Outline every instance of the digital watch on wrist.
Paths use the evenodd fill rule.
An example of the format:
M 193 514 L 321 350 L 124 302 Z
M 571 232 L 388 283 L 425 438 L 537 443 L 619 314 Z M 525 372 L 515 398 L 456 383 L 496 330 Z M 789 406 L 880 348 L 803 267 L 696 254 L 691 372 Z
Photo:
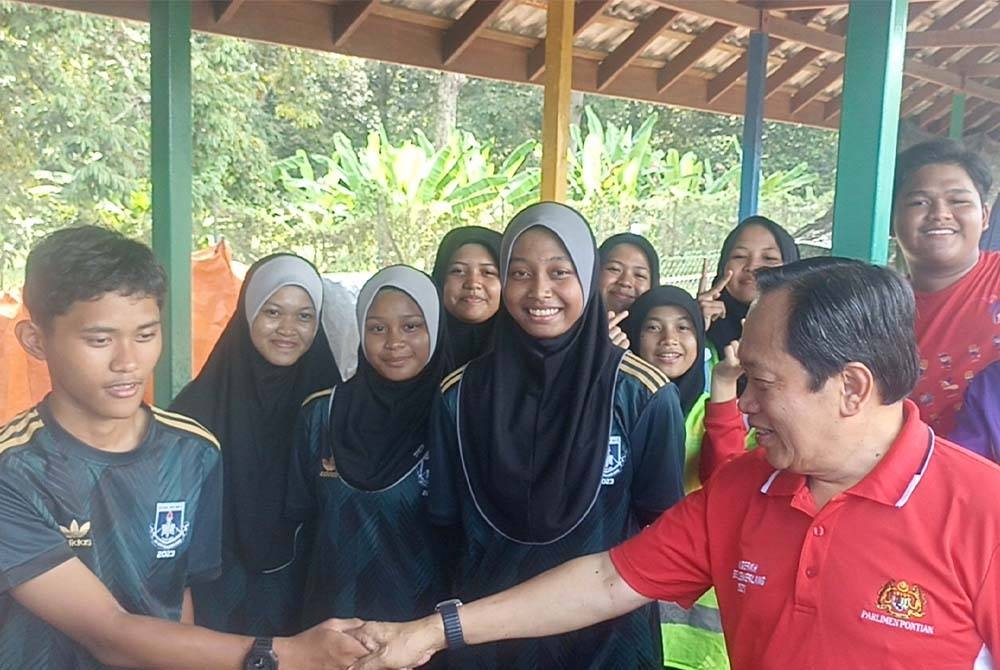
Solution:
M 443 622 L 446 644 L 448 649 L 458 649 L 466 646 L 458 610 L 463 604 L 459 599 L 451 599 L 438 603 L 435 607 L 435 611 L 441 614 Z
M 277 656 L 273 649 L 273 638 L 256 638 L 244 662 L 244 670 L 278 670 L 279 665 Z

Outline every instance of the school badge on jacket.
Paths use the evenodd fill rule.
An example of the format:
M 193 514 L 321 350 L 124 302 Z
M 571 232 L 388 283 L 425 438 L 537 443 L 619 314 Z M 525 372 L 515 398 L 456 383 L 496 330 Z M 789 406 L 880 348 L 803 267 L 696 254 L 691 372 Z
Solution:
M 154 522 L 149 526 L 150 538 L 157 551 L 156 558 L 173 558 L 176 554 L 176 548 L 182 544 L 189 530 L 189 523 L 185 518 L 185 502 L 157 502 Z
M 622 446 L 622 440 L 620 436 L 609 436 L 608 450 L 602 475 L 602 485 L 613 485 L 618 474 L 622 473 L 626 459 L 626 453 Z

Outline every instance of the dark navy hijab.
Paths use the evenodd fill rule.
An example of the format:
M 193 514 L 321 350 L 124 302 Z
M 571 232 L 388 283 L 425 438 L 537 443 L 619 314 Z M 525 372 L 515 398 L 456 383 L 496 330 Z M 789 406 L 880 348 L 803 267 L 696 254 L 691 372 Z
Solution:
M 703 316 L 697 301 L 685 290 L 676 286 L 666 285 L 653 288 L 638 298 L 630 308 L 630 316 L 623 322 L 622 327 L 630 341 L 630 348 L 636 355 L 640 355 L 641 338 L 643 325 L 652 309 L 663 306 L 675 306 L 685 311 L 691 319 L 697 344 L 696 358 L 691 367 L 683 374 L 670 380 L 678 387 L 682 412 L 686 417 L 705 390 L 705 333 Z
M 725 274 L 725 267 L 743 231 L 750 226 L 758 226 L 766 229 L 772 234 L 781 254 L 783 265 L 799 260 L 799 251 L 792 236 L 781 226 L 767 217 L 755 215 L 742 220 L 727 236 L 723 244 L 713 284 L 719 281 Z M 742 335 L 742 322 L 751 306 L 732 297 L 727 290 L 723 289 L 721 299 L 726 308 L 726 316 L 712 323 L 707 333 L 708 340 L 712 343 L 718 353 L 721 357 L 725 348 L 731 341 L 740 339 Z
M 606 455 L 617 369 L 625 351 L 609 341 L 607 316 L 599 295 L 596 245 L 587 221 L 572 208 L 555 202 L 542 202 L 524 209 L 509 223 L 502 239 L 500 258 L 501 280 L 506 284 L 511 254 L 517 240 L 525 231 L 538 227 L 552 233 L 565 248 L 575 268 L 585 301 L 582 315 L 564 335 L 543 341 L 529 336 L 502 305 L 497 321 L 493 349 L 469 364 L 463 376 L 457 422 L 462 462 L 475 503 L 488 522 L 502 535 L 520 543 L 545 544 L 557 541 L 574 529 L 590 509 L 598 495 Z
M 358 356 L 358 368 L 352 378 L 336 389 L 330 420 L 330 442 L 333 460 L 340 475 L 349 485 L 363 490 L 374 491 L 387 488 L 405 476 L 424 457 L 429 415 L 440 382 L 445 373 L 444 330 L 441 326 L 440 304 L 436 289 L 427 275 L 409 266 L 397 265 L 382 269 L 368 280 L 359 293 L 356 314 L 361 339 Z M 392 381 L 381 376 L 370 363 L 364 340 L 366 319 L 378 293 L 387 289 L 398 290 L 409 296 L 421 309 L 430 339 L 429 356 L 422 369 L 414 378 L 403 381 Z
M 486 351 L 492 345 L 492 336 L 496 321 L 496 316 L 477 324 L 467 323 L 454 316 L 444 309 L 445 328 L 447 333 L 446 348 L 447 368 L 450 370 L 458 368 Z M 499 257 L 501 236 L 498 232 L 479 226 L 466 226 L 451 230 L 443 238 L 438 248 L 431 277 L 442 299 L 445 285 L 453 257 L 460 248 L 469 244 L 477 244 L 485 248 L 499 267 Z
M 198 376 L 188 384 L 171 404 L 172 410 L 196 419 L 214 433 L 220 441 L 223 457 L 224 490 L 223 505 L 223 543 L 228 552 L 234 553 L 249 570 L 260 572 L 285 565 L 294 555 L 293 541 L 297 523 L 283 517 L 287 472 L 296 416 L 306 396 L 342 381 L 321 322 L 322 280 L 310 262 L 291 254 L 274 254 L 257 261 L 248 271 L 240 292 L 236 309 Z M 316 312 L 317 331 L 310 348 L 291 366 L 275 366 L 264 359 L 251 340 L 250 326 L 266 299 L 288 284 L 300 286 L 311 296 Z

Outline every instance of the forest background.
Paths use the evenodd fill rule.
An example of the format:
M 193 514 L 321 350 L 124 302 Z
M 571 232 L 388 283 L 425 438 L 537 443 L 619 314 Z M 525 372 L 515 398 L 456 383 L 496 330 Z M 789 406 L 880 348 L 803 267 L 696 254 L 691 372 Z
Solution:
M 539 197 L 542 89 L 197 33 L 192 40 L 194 150 L 193 215 L 196 248 L 227 240 L 236 258 L 246 263 L 275 250 L 291 250 L 310 258 L 324 272 L 369 272 L 386 264 L 403 262 L 429 269 L 438 240 L 453 226 L 477 224 L 500 230 L 515 212 Z M 4 159 L 0 175 L 0 290 L 17 288 L 30 245 L 52 230 L 74 224 L 99 223 L 148 241 L 151 227 L 149 156 L 149 38 L 147 25 L 0 1 L 0 143 Z M 589 218 L 598 239 L 628 229 L 649 236 L 664 258 L 713 255 L 736 220 L 739 190 L 741 118 L 575 93 L 569 200 Z M 812 229 L 832 205 L 837 151 L 834 131 L 766 122 L 760 212 L 795 230 Z

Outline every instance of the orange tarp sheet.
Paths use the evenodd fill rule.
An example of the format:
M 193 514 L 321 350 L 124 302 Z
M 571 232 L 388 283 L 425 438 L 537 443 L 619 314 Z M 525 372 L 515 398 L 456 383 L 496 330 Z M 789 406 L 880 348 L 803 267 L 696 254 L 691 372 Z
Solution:
M 216 246 L 192 254 L 192 374 L 196 375 L 206 360 L 230 317 L 235 310 L 242 279 L 234 270 L 230 250 L 224 241 Z M 50 381 L 45 363 L 28 355 L 20 346 L 14 334 L 14 325 L 29 316 L 17 295 L 0 292 L 0 385 L 0 425 L 4 424 L 12 417 L 41 400 L 50 389 Z M 147 401 L 151 401 L 152 386 L 147 389 Z

